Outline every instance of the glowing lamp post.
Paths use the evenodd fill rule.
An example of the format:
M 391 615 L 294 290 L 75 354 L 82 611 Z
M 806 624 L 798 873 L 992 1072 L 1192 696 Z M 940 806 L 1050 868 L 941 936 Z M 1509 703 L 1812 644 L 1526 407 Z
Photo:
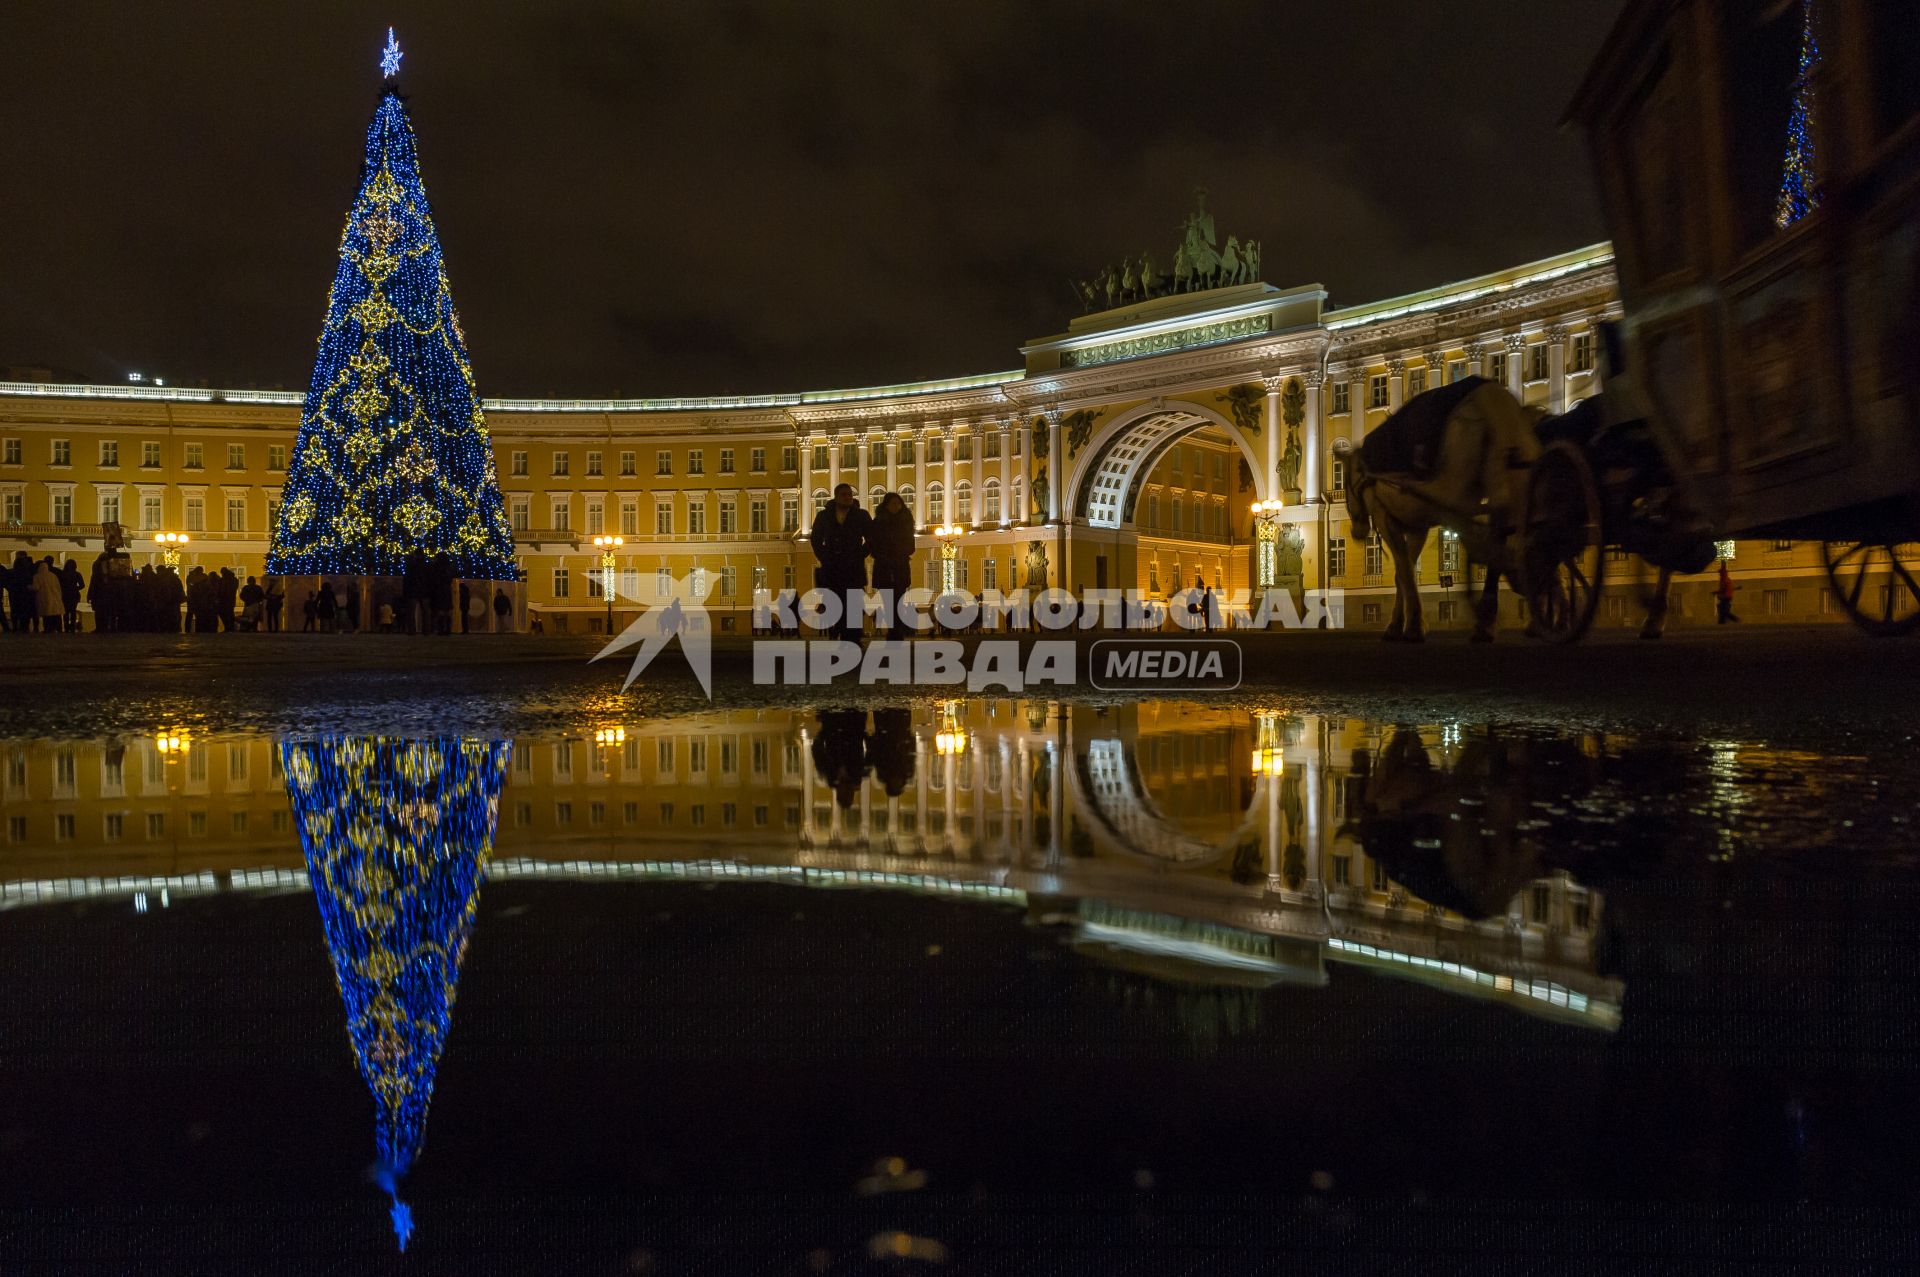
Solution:
M 941 576 L 941 590 L 943 595 L 953 594 L 957 589 L 957 561 L 959 553 L 959 538 L 966 534 L 967 528 L 954 524 L 944 524 L 933 528 L 933 534 L 940 542 Z
M 606 633 L 612 634 L 614 621 L 613 612 L 614 578 L 617 549 L 625 543 L 622 537 L 601 535 L 593 537 L 593 543 L 600 551 L 601 579 L 602 592 L 606 602 Z
M 936 755 L 950 757 L 964 753 L 967 746 L 967 734 L 960 720 L 960 703 L 956 701 L 942 702 L 940 713 L 940 721 L 934 740 Z
M 161 547 L 160 551 L 163 565 L 169 570 L 177 570 L 180 563 L 180 549 L 189 542 L 189 536 L 183 533 L 161 532 L 155 536 L 156 543 Z
M 1257 548 L 1257 577 L 1262 591 L 1271 590 L 1277 582 L 1277 547 L 1279 530 L 1278 517 L 1284 503 L 1276 499 L 1269 501 L 1259 501 L 1252 504 L 1251 511 L 1255 520 L 1254 529 Z

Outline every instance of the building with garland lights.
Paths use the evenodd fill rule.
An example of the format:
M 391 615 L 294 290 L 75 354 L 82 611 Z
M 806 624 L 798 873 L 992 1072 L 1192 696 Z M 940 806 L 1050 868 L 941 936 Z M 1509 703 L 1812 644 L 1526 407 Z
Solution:
M 1415 393 L 1472 374 L 1499 380 L 1530 406 L 1559 411 L 1598 390 L 1598 324 L 1620 313 L 1608 246 L 1598 245 L 1498 273 L 1363 305 L 1330 309 L 1324 289 L 1248 283 L 1171 294 L 1093 312 L 1021 347 L 1022 368 L 906 385 L 751 396 L 623 400 L 486 399 L 483 410 L 522 585 L 515 624 L 548 632 L 602 632 L 607 614 L 597 536 L 622 538 L 613 555 L 616 628 L 683 576 L 704 575 L 717 632 L 747 632 L 755 598 L 810 585 L 813 561 L 803 533 L 836 484 L 848 482 L 869 506 L 889 489 L 903 493 L 918 523 L 916 580 L 972 590 L 1133 588 L 1160 599 L 1200 579 L 1229 592 L 1269 583 L 1298 591 L 1344 590 L 1347 627 L 1382 628 L 1391 609 L 1391 561 L 1378 544 L 1350 536 L 1335 442 L 1357 440 Z M 0 552 L 91 560 L 109 524 L 120 524 L 136 566 L 161 558 L 161 532 L 187 535 L 180 563 L 262 575 L 286 486 L 305 396 L 290 392 L 17 380 L 0 383 Z M 1816 544 L 1740 543 L 1732 563 L 1746 620 L 1833 618 Z M 1437 537 L 1420 562 L 1430 625 L 1462 628 L 1470 621 L 1455 543 Z M 1613 562 L 1599 626 L 1636 626 L 1641 618 L 1634 562 Z M 1673 624 L 1712 623 L 1711 574 L 1676 580 Z M 1506 599 L 1501 620 L 1511 624 L 1520 603 Z

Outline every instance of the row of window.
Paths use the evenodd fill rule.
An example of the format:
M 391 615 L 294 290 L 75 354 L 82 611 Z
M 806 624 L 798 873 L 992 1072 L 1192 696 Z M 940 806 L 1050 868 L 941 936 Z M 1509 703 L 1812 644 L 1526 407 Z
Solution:
M 49 464 L 54 467 L 70 467 L 73 463 L 72 441 L 68 439 L 50 439 L 49 443 Z M 120 440 L 98 440 L 98 468 L 116 469 L 121 463 Z M 9 437 L 0 441 L 0 461 L 7 465 L 24 465 L 24 440 L 18 437 Z M 226 445 L 226 468 L 231 471 L 241 471 L 249 468 L 247 444 L 233 443 Z M 159 469 L 163 466 L 161 442 L 147 441 L 141 444 L 140 469 Z M 183 445 L 183 469 L 196 470 L 205 468 L 205 448 L 202 443 L 192 442 Z M 286 469 L 287 449 L 286 444 L 268 444 L 266 450 L 268 471 L 282 472 Z
M 133 813 L 115 811 L 102 813 L 102 840 L 116 842 L 128 837 L 128 819 Z M 11 814 L 7 820 L 7 836 L 9 843 L 20 845 L 34 843 L 29 816 Z M 135 823 L 136 828 L 144 827 L 146 840 L 158 840 L 167 837 L 167 812 L 144 812 L 144 821 Z M 56 842 L 73 841 L 77 835 L 77 815 L 63 811 L 53 815 L 53 837 Z M 203 810 L 187 812 L 187 833 L 189 837 L 207 837 L 210 832 L 209 813 Z M 250 812 L 233 810 L 228 818 L 230 836 L 241 837 L 250 834 Z M 290 813 L 283 808 L 271 812 L 270 822 L 272 834 L 286 834 L 290 827 Z
M 1594 339 L 1592 333 L 1579 333 L 1570 338 L 1567 371 L 1571 373 L 1590 372 L 1594 366 Z M 1526 380 L 1532 382 L 1547 381 L 1551 375 L 1551 344 L 1539 342 L 1526 349 Z M 1367 407 L 1370 411 L 1391 407 L 1389 373 L 1374 373 L 1367 378 Z M 1351 413 L 1352 382 L 1337 381 L 1332 384 L 1330 413 L 1336 415 Z M 1412 398 L 1428 389 L 1428 367 L 1414 364 L 1405 371 L 1405 397 Z M 1485 355 L 1483 363 L 1485 377 L 1496 382 L 1507 380 L 1509 355 L 1502 351 Z M 1449 384 L 1463 380 L 1470 374 L 1470 363 L 1463 359 L 1446 363 L 1446 379 Z
M 181 527 L 188 532 L 209 531 L 206 497 L 190 495 L 183 498 Z M 144 494 L 138 500 L 136 527 L 144 532 L 163 528 L 162 497 L 157 494 Z M 126 511 L 120 492 L 107 491 L 96 494 L 97 522 L 124 523 Z M 72 525 L 75 521 L 74 496 L 69 490 L 50 493 L 49 520 L 53 525 Z M 227 497 L 224 504 L 224 531 L 244 534 L 248 529 L 246 497 Z M 12 524 L 24 523 L 24 495 L 18 490 L 0 491 L 0 521 Z M 277 521 L 279 503 L 278 498 L 269 498 L 266 525 L 271 528 Z

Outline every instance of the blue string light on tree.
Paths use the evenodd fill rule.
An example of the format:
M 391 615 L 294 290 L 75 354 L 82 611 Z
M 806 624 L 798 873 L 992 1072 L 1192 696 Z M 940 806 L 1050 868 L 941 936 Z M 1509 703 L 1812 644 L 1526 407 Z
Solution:
M 457 985 L 497 824 L 498 800 L 512 750 L 508 742 L 339 737 L 281 745 L 288 792 L 342 1000 L 358 1069 L 376 1099 L 376 1160 L 372 1177 L 390 1196 L 392 1224 L 403 1252 L 413 1230 L 411 1209 L 399 1196 L 400 1182 L 421 1152 L 436 1069 L 450 1026 Z
M 1802 0 L 1802 40 L 1787 131 L 1787 139 L 1782 178 L 1775 215 L 1775 225 L 1783 229 L 1798 221 L 1819 205 L 1821 196 L 1816 174 L 1814 141 L 1812 134 L 1813 80 L 1820 56 L 1813 23 L 1813 0 Z
M 490 437 L 418 167 L 414 132 L 397 88 L 388 87 L 369 126 L 360 185 L 343 230 L 336 272 L 267 564 L 269 573 L 292 575 L 399 575 L 410 552 L 449 555 L 461 577 L 509 581 L 517 576 L 511 529 L 497 481 Z M 381 64 L 387 78 L 397 75 L 401 54 L 390 28 Z

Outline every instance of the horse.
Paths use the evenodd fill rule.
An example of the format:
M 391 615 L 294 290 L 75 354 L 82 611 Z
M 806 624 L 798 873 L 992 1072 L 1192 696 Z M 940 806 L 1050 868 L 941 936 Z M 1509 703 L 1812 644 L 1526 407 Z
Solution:
M 1486 586 L 1476 608 L 1473 642 L 1493 639 L 1501 576 L 1518 585 L 1518 564 L 1508 547 L 1522 513 L 1527 472 L 1540 453 L 1541 445 L 1525 410 L 1504 387 L 1473 376 L 1414 397 L 1355 448 L 1344 440 L 1349 469 L 1346 498 L 1354 538 L 1365 539 L 1376 527 L 1394 562 L 1396 600 L 1385 641 L 1423 642 L 1425 629 L 1416 568 L 1430 531 L 1438 526 L 1455 532 L 1469 558 L 1488 565 Z
M 1222 285 L 1242 283 L 1245 272 L 1245 265 L 1239 254 L 1239 243 L 1236 237 L 1229 235 L 1224 251 L 1219 258 L 1218 283 Z

